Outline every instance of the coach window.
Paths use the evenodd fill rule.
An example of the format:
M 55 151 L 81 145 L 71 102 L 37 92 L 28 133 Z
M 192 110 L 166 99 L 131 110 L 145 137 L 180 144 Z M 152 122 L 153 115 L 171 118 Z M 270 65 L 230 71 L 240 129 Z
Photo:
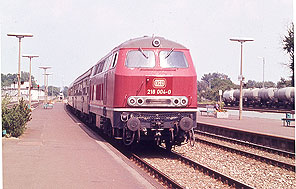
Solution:
M 163 68 L 187 68 L 188 66 L 188 64 L 185 56 L 183 52 L 179 51 L 174 51 L 173 49 L 169 51 L 161 51 L 159 55 L 160 61 L 160 66 Z
M 137 50 L 129 51 L 127 55 L 125 65 L 129 68 L 151 68 L 155 66 L 155 56 L 153 51 L 145 51 L 140 48 Z

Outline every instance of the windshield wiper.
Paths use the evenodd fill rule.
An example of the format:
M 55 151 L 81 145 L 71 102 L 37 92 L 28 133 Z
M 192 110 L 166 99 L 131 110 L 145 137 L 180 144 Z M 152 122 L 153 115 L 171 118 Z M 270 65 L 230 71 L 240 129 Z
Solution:
M 143 52 L 142 48 L 137 49 L 139 50 L 146 59 L 148 59 L 148 56 Z
M 165 59 L 167 59 L 171 54 L 174 50 L 174 48 L 172 48 L 166 56 Z

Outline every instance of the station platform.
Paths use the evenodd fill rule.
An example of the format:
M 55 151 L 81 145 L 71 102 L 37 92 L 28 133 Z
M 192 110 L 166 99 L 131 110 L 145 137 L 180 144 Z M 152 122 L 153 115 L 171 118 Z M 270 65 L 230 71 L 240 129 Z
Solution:
M 219 126 L 241 130 L 258 133 L 269 135 L 277 136 L 290 139 L 295 140 L 295 123 L 293 122 L 294 127 L 288 126 L 290 127 L 284 126 L 283 127 L 283 123 L 280 118 L 272 119 L 244 116 L 243 114 L 242 120 L 239 120 L 239 119 L 238 115 L 231 115 L 230 114 L 228 118 L 216 118 L 212 115 L 208 116 L 206 115 L 202 115 L 199 111 L 197 121 L 199 123 L 218 125 Z
M 32 113 L 32 120 L 28 123 L 26 132 L 18 139 L 14 138 L 2 138 L 3 176 L 3 188 L 44 188 L 42 189 L 51 188 L 125 188 L 157 188 L 162 187 L 152 179 L 146 176 L 148 175 L 137 167 L 113 148 L 111 145 L 95 134 L 91 132 L 82 124 L 67 114 L 62 103 L 56 103 L 52 109 L 45 109 L 41 106 L 37 107 Z

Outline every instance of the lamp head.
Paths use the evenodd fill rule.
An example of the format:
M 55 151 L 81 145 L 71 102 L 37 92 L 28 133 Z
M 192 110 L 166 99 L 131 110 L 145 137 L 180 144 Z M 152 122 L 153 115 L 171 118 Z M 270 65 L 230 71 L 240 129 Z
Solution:
M 29 37 L 33 37 L 33 34 L 29 33 L 8 33 L 7 36 L 13 36 L 19 38 Z

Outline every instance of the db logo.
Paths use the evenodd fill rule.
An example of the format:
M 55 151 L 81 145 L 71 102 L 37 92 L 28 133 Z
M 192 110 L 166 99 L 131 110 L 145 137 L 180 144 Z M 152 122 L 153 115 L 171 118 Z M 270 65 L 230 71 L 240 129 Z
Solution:
M 153 87 L 156 88 L 165 88 L 166 86 L 166 79 L 164 78 L 157 78 L 153 79 Z

